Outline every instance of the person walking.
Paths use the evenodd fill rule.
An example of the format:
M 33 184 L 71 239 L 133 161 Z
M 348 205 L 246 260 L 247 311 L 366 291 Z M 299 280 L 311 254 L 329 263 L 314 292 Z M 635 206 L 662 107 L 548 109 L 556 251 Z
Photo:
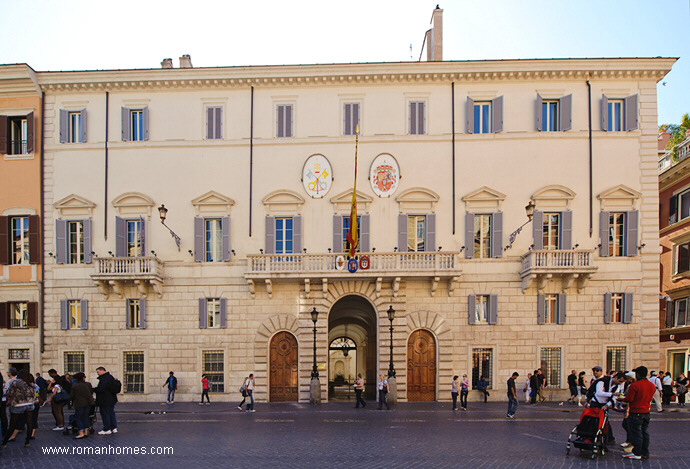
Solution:
M 14 441 L 19 432 L 19 422 L 22 417 L 25 417 L 27 429 L 24 448 L 28 448 L 31 437 L 33 433 L 33 417 L 34 401 L 36 392 L 34 387 L 30 381 L 29 374 L 26 370 L 22 370 L 17 375 L 17 379 L 13 380 L 8 389 L 7 394 L 7 402 L 10 408 L 10 420 L 8 432 L 4 434 L 1 447 L 5 448 L 8 442 Z
M 530 403 L 531 395 L 531 389 L 530 384 L 532 376 L 532 373 L 528 373 L 525 383 L 523 391 L 525 394 L 525 403 L 529 404 Z
M 96 370 L 99 382 L 94 391 L 96 395 L 95 405 L 99 407 L 103 425 L 103 430 L 98 432 L 99 435 L 108 435 L 114 433 L 118 433 L 117 423 L 115 411 L 115 406 L 118 401 L 117 396 L 115 379 L 104 367 L 100 366 Z
M 578 375 L 578 379 L 577 383 L 578 387 L 578 406 L 581 407 L 582 405 L 582 399 L 584 395 L 586 398 L 587 388 L 585 382 L 585 378 L 586 374 L 585 371 L 581 371 Z
M 381 410 L 384 404 L 389 411 L 390 407 L 386 397 L 389 390 L 388 382 L 384 375 L 380 374 L 378 386 L 378 391 L 379 399 L 378 410 Z
M 539 380 L 538 376 L 539 370 L 535 370 L 530 379 L 530 386 L 531 390 L 530 399 L 530 405 L 534 405 L 536 404 L 539 387 Z
M 688 379 L 682 372 L 676 380 L 676 391 L 678 403 L 680 407 L 685 407 L 685 403 L 688 383 Z
M 462 380 L 460 383 L 461 388 L 460 391 L 460 405 L 463 411 L 467 411 L 467 400 L 469 388 L 470 384 L 466 374 L 463 374 Z
M 546 376 L 541 369 L 538 369 L 538 393 L 539 402 L 542 403 L 547 400 L 544 394 L 545 387 L 548 385 L 546 378 Z
M 657 390 L 654 394 L 653 401 L 656 407 L 656 412 L 663 412 L 662 401 L 661 396 L 662 386 L 661 381 L 657 376 L 655 371 L 652 371 L 650 377 L 646 379 L 654 385 Z
M 78 431 L 78 435 L 74 439 L 81 439 L 88 437 L 89 423 L 89 412 L 91 408 L 95 403 L 93 396 L 93 389 L 91 383 L 86 381 L 84 373 L 80 372 L 74 374 L 75 384 L 73 384 L 70 396 L 75 412 L 75 425 Z
M 459 387 L 458 375 L 454 375 L 451 384 L 451 390 L 452 404 L 453 402 L 452 408 L 453 412 L 458 410 L 457 405 L 457 403 Z
M 245 390 L 246 396 L 244 396 L 243 400 L 238 407 L 241 411 L 244 403 L 247 397 L 249 398 L 250 402 L 247 404 L 246 409 L 247 412 L 255 412 L 254 405 L 253 392 L 255 384 L 253 372 L 244 380 L 243 386 Z
M 627 402 L 629 405 L 628 427 L 631 435 L 631 443 L 633 447 L 633 452 L 625 454 L 621 457 L 628 459 L 649 459 L 649 446 L 650 438 L 648 430 L 650 419 L 651 401 L 657 389 L 654 384 L 647 379 L 648 368 L 641 366 L 634 370 L 636 375 L 636 381 L 629 386 L 627 394 L 619 400 L 622 402 Z
M 361 403 L 362 408 L 366 408 L 366 402 L 362 398 L 362 394 L 364 390 L 364 380 L 362 377 L 361 373 L 359 373 L 357 379 L 355 382 L 354 387 L 356 398 L 356 404 L 355 408 L 359 408 Z
M 662 384 L 662 404 L 667 405 L 671 405 L 671 397 L 673 394 L 673 380 L 670 372 L 666 372 L 662 378 L 661 376 Z
M 518 407 L 518 402 L 516 390 L 516 380 L 519 376 L 519 372 L 514 372 L 511 376 L 507 381 L 507 386 L 508 408 L 506 418 L 510 419 L 514 419 L 516 411 Z
M 170 371 L 169 376 L 166 380 L 162 387 L 167 387 L 168 389 L 166 404 L 170 405 L 174 404 L 175 391 L 177 390 L 177 379 L 174 375 L 174 371 Z
M 0 389 L 2 392 L 2 399 L 0 403 L 0 427 L 2 431 L 1 435 L 7 434 L 8 427 L 6 394 L 12 377 L 8 371 L 8 380 L 9 381 L 5 382 L 4 378 L 0 372 Z M 10 372 L 13 369 L 16 377 L 16 371 L 14 368 L 10 368 Z
M 575 403 L 578 396 L 578 386 L 576 370 L 573 369 L 567 379 L 569 389 L 570 393 L 570 397 L 568 400 L 571 404 Z
M 488 383 L 484 376 L 481 376 L 477 383 L 477 389 L 483 396 L 484 401 L 486 404 L 488 397 L 491 395 L 488 391 Z
M 50 383 L 47 389 L 51 396 L 50 400 L 52 413 L 54 417 L 55 423 L 54 431 L 64 431 L 64 407 L 69 400 L 69 395 L 60 382 L 60 376 L 55 376 Z
M 202 388 L 201 400 L 199 404 L 200 405 L 204 405 L 204 397 L 206 397 L 207 403 L 206 401 L 206 405 L 210 405 L 209 390 L 209 382 L 206 374 L 202 374 L 202 380 L 201 378 Z

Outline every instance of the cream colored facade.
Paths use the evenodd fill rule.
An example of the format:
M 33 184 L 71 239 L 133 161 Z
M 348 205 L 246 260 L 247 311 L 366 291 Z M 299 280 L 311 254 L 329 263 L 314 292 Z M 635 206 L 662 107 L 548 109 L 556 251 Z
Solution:
M 517 370 L 523 378 L 542 363 L 542 348 L 560 349 L 557 394 L 564 394 L 570 369 L 585 370 L 606 362 L 607 346 L 625 347 L 625 369 L 641 363 L 656 369 L 659 362 L 658 325 L 659 263 L 656 84 L 671 69 L 674 59 L 570 59 L 366 64 L 40 73 L 39 81 L 45 93 L 45 253 L 56 253 L 57 220 L 91 220 L 92 264 L 46 264 L 46 344 L 42 367 L 65 370 L 65 352 L 81 352 L 89 376 L 102 364 L 124 381 L 126 351 L 143 355 L 143 393 L 123 393 L 122 400 L 161 400 L 162 385 L 171 369 L 179 379 L 178 399 L 197 399 L 205 351 L 222 351 L 224 390 L 216 400 L 234 400 L 243 378 L 252 371 L 257 379 L 256 400 L 270 399 L 271 339 L 278 331 L 293 333 L 298 345 L 298 400 L 308 401 L 312 359 L 312 308 L 319 310 L 316 343 L 323 395 L 327 397 L 328 343 L 341 335 L 356 337 L 368 380 L 389 368 L 388 307 L 396 309 L 393 344 L 399 399 L 408 399 L 408 338 L 419 329 L 432 333 L 435 356 L 430 365 L 434 399 L 446 400 L 452 375 L 472 372 L 473 348 L 491 350 L 492 399 L 501 400 L 508 375 Z M 466 213 L 502 213 L 502 246 L 508 246 L 508 234 L 527 221 L 524 206 L 532 200 L 538 212 L 572 213 L 572 249 L 531 252 L 533 228 L 529 223 L 498 259 L 466 258 Z M 360 130 L 357 181 L 359 213 L 370 215 L 370 269 L 352 273 L 334 268 L 333 216 L 349 214 L 354 168 L 354 136 L 343 136 L 343 104 L 360 103 Z M 599 257 L 601 211 L 639 211 L 638 253 L 628 257 Z M 115 267 L 116 217 L 144 219 L 148 265 L 144 274 Z M 230 261 L 194 262 L 194 217 L 230 217 Z M 398 215 L 436 215 L 434 252 L 411 254 L 398 252 Z M 289 257 L 265 254 L 266 216 L 301 216 L 301 252 Z M 628 131 L 600 131 L 601 94 L 611 97 L 638 96 L 639 128 Z M 572 95 L 572 129 L 556 133 L 535 130 L 537 95 L 546 100 Z M 502 132 L 485 134 L 466 133 L 467 100 L 488 101 L 503 96 Z M 399 187 L 391 197 L 375 196 L 368 179 L 369 166 L 379 154 L 392 154 L 400 168 Z M 333 183 L 325 198 L 311 198 L 301 182 L 304 163 L 313 154 L 325 155 L 332 167 Z M 121 141 L 122 108 L 137 109 L 148 108 L 148 141 Z M 86 143 L 60 143 L 60 110 L 86 110 Z M 497 295 L 497 324 L 468 324 L 469 295 Z M 199 328 L 199 298 L 225 298 L 227 307 L 226 328 Z M 567 306 L 563 324 L 538 324 L 538 294 L 564 294 Z M 605 294 L 633 294 L 631 323 L 603 323 Z M 61 300 L 88 300 L 88 329 L 61 330 Z M 146 298 L 146 328 L 127 329 L 127 298 Z M 277 138 L 277 105 L 293 104 L 293 138 Z M 209 106 L 222 108 L 222 140 L 206 139 L 206 113 Z M 412 102 L 425 102 L 425 133 L 409 134 L 409 109 Z M 590 200 L 588 80 L 591 85 L 593 170 Z M 159 220 L 157 206 L 169 208 L 166 223 L 181 239 L 180 250 Z

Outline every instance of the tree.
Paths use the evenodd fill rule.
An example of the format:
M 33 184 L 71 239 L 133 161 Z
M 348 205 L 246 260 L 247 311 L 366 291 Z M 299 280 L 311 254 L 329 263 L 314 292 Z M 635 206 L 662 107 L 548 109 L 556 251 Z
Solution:
M 677 162 L 678 157 L 677 154 L 677 146 L 686 139 L 686 133 L 690 128 L 690 115 L 687 113 L 682 116 L 680 125 L 674 124 L 665 124 L 659 127 L 659 132 L 668 132 L 671 136 L 667 145 L 666 144 L 666 149 L 671 151 L 671 155 L 673 163 Z

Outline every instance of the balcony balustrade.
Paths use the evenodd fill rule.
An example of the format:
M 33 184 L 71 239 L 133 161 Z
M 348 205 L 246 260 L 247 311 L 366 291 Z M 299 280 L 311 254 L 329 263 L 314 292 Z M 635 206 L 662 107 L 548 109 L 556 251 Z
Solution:
M 546 282 L 555 276 L 561 278 L 563 291 L 570 287 L 573 281 L 577 280 L 578 291 L 583 289 L 591 276 L 599 268 L 593 265 L 594 250 L 576 250 L 533 250 L 521 256 L 521 269 L 520 273 L 523 293 L 529 286 L 532 280 L 537 280 L 537 289 L 542 290 Z
M 143 297 L 147 296 L 150 286 L 161 298 L 163 281 L 163 263 L 156 257 L 98 257 L 93 260 L 97 271 L 91 277 L 105 297 L 109 296 L 111 288 L 121 298 L 124 298 L 123 286 L 129 283 L 135 284 Z

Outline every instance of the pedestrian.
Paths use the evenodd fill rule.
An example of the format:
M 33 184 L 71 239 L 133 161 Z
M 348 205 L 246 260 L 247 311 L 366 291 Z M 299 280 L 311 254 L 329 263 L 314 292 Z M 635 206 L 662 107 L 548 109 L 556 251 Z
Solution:
M 381 410 L 384 403 L 387 409 L 387 410 L 391 410 L 387 399 L 387 395 L 389 391 L 388 381 L 383 374 L 380 374 L 378 386 L 378 390 L 379 400 L 378 410 Z
M 33 433 L 33 414 L 35 394 L 35 389 L 29 374 L 26 370 L 21 370 L 17 375 L 10 385 L 7 392 L 7 400 L 10 410 L 10 421 L 8 431 L 3 437 L 1 448 L 5 448 L 7 443 L 14 441 L 19 432 L 20 427 L 19 422 L 22 417 L 25 417 L 27 429 L 25 440 L 25 448 L 29 448 L 29 443 Z
M 624 373 L 617 373 L 612 380 L 611 375 L 604 375 L 603 370 L 601 366 L 595 366 L 592 370 L 595 377 L 596 378 L 587 394 L 592 397 L 589 404 L 593 408 L 598 408 L 603 410 L 608 415 L 608 409 L 614 406 L 612 388 L 620 384 L 624 381 L 625 377 Z M 606 445 L 615 443 L 615 439 L 612 428 L 609 421 L 604 429 Z
M 514 419 L 515 415 L 518 405 L 518 401 L 516 391 L 516 380 L 519 376 L 518 372 L 514 372 L 511 376 L 507 381 L 507 385 L 508 407 L 506 418 L 510 419 Z
M 530 403 L 531 395 L 531 391 L 530 382 L 532 377 L 532 373 L 528 373 L 525 383 L 523 391 L 525 394 L 525 403 L 529 404 Z
M 671 397 L 673 394 L 673 380 L 670 372 L 666 372 L 661 378 L 662 382 L 662 403 L 665 405 L 670 405 L 671 401 Z
M 457 406 L 457 402 L 459 387 L 458 375 L 454 375 L 451 384 L 451 394 L 453 405 L 452 404 L 452 408 L 453 412 L 458 410 Z
M 1 436 L 7 434 L 8 427 L 7 410 L 6 395 L 9 384 L 13 376 L 8 371 L 8 380 L 9 381 L 5 382 L 4 378 L 0 372 L 0 388 L 2 391 L 2 399 L 0 403 L 0 427 L 2 430 Z M 14 368 L 9 369 L 14 371 L 16 377 L 16 371 Z
M 484 376 L 481 376 L 477 383 L 477 389 L 483 396 L 485 404 L 490 394 L 488 391 L 488 383 Z
M 575 403 L 578 396 L 578 387 L 576 370 L 573 369 L 567 379 L 569 389 L 570 393 L 570 397 L 567 401 L 573 404 Z
M 43 403 L 43 399 L 45 399 L 41 397 L 41 391 L 33 376 L 29 372 L 28 377 L 30 385 L 34 390 L 34 398 L 33 421 L 31 435 L 30 439 L 34 439 L 36 431 L 38 428 L 38 416 L 39 410 Z
M 64 431 L 64 407 L 69 400 L 69 394 L 63 387 L 62 381 L 56 372 L 47 389 L 51 396 L 50 403 L 51 401 L 51 408 L 55 423 L 54 431 Z
M 585 371 L 581 371 L 578 375 L 578 406 L 581 407 L 582 405 L 582 400 L 583 396 L 586 396 L 587 388 L 585 384 L 585 378 L 586 374 Z
M 173 371 L 169 371 L 169 376 L 166 380 L 162 387 L 167 387 L 168 389 L 167 399 L 165 404 L 171 405 L 174 404 L 175 391 L 177 390 L 177 379 L 174 375 Z
M 356 404 L 355 408 L 359 408 L 361 403 L 362 408 L 366 407 L 366 402 L 362 399 L 362 395 L 364 388 L 364 380 L 361 373 L 359 373 L 356 381 L 355 382 L 354 387 L 356 398 Z
M 538 375 L 540 371 L 535 369 L 530 380 L 530 405 L 535 405 L 537 400 L 538 393 L 539 387 L 539 379 Z
M 206 374 L 202 374 L 202 380 L 201 378 L 202 388 L 201 401 L 198 405 L 204 405 L 204 397 L 206 397 L 207 403 L 206 401 L 206 405 L 210 405 L 209 390 L 209 382 Z
M 239 410 L 243 410 L 242 406 L 245 404 L 246 399 L 248 395 L 247 390 L 247 381 L 250 377 L 246 377 L 243 381 L 243 383 L 240 388 L 240 392 L 243 398 L 241 402 L 239 403 L 238 408 Z
M 625 454 L 621 457 L 628 459 L 649 459 L 649 441 L 650 439 L 648 430 L 650 419 L 650 403 L 657 389 L 650 381 L 646 379 L 648 371 L 646 367 L 640 366 L 634 370 L 636 374 L 636 380 L 628 389 L 627 395 L 620 400 L 629 403 L 629 412 L 628 425 L 630 430 L 633 448 L 633 452 Z
M 663 412 L 662 402 L 661 397 L 662 386 L 661 381 L 657 376 L 655 371 L 652 371 L 650 377 L 646 378 L 654 385 L 657 390 L 654 394 L 653 401 L 656 407 L 656 412 Z
M 539 402 L 542 403 L 547 400 L 544 394 L 545 387 L 549 384 L 548 383 L 546 377 L 546 376 L 541 369 L 538 369 L 538 394 Z
M 688 383 L 688 379 L 682 372 L 676 380 L 676 391 L 679 407 L 685 407 L 685 403 Z
M 469 381 L 466 374 L 463 374 L 462 380 L 460 383 L 461 387 L 460 392 L 460 405 L 463 411 L 467 411 L 467 400 L 469 388 Z
M 118 432 L 116 416 L 114 408 L 118 401 L 117 394 L 119 390 L 115 379 L 102 365 L 96 369 L 99 382 L 94 391 L 96 395 L 95 405 L 99 407 L 103 423 L 103 430 L 98 432 L 99 435 L 107 435 Z
M 632 442 L 631 444 L 632 437 L 629 424 L 629 405 L 621 399 L 618 400 L 624 407 L 624 416 L 622 422 L 622 426 L 626 433 L 626 438 L 625 442 L 621 443 L 621 446 L 625 452 L 632 452 Z M 635 380 L 636 375 L 634 371 L 630 371 L 625 373 L 625 380 L 623 389 L 623 393 L 626 395 L 630 386 Z
M 81 439 L 88 437 L 89 423 L 89 414 L 91 407 L 96 404 L 93 397 L 93 389 L 91 383 L 86 381 L 84 373 L 80 372 L 74 375 L 75 383 L 72 387 L 70 396 L 75 412 L 75 425 L 78 431 L 78 435 L 74 439 Z
M 253 392 L 255 384 L 254 376 L 252 372 L 245 380 L 243 384 L 245 390 L 245 394 L 243 394 L 243 400 L 238 407 L 241 411 L 244 403 L 248 396 L 250 400 L 246 407 L 247 412 L 255 412 L 254 405 Z

